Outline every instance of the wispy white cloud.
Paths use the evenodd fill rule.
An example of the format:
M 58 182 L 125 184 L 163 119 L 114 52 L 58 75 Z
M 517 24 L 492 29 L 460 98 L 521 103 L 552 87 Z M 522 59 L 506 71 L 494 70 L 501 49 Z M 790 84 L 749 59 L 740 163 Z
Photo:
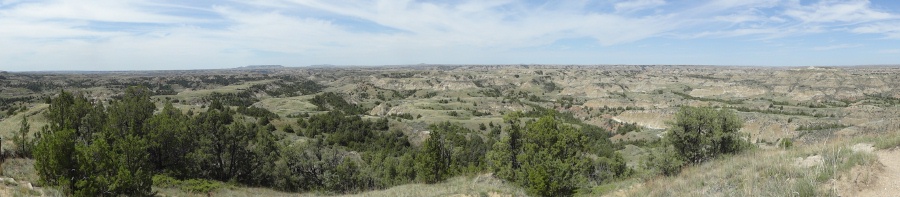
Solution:
M 889 19 L 898 17 L 894 14 L 877 10 L 871 7 L 869 0 L 838 1 L 826 0 L 807 6 L 802 6 L 795 2 L 789 10 L 785 11 L 785 15 L 795 18 L 804 22 L 862 22 Z
M 732 14 L 730 15 L 716 16 L 712 18 L 716 20 L 724 22 L 733 23 L 743 23 L 748 22 L 759 21 L 768 19 L 764 17 L 756 14 L 750 13 L 744 13 L 742 14 Z
M 852 29 L 851 32 L 865 34 L 881 34 L 886 36 L 890 38 L 900 39 L 900 21 L 893 21 L 889 22 L 886 22 L 870 24 L 863 25 Z
M 772 0 L 736 1 L 714 1 L 698 8 L 702 10 L 728 10 L 732 14 L 719 14 L 711 17 L 713 21 L 724 22 L 730 25 L 694 32 L 686 31 L 689 38 L 755 36 L 761 39 L 780 38 L 826 32 L 847 31 L 849 26 L 853 33 L 879 33 L 894 37 L 889 25 L 877 25 L 899 18 L 897 14 L 877 9 L 872 6 L 870 1 L 866 0 L 839 1 L 825 0 L 804 4 L 800 1 L 788 0 Z
M 594 13 L 576 10 L 569 6 L 561 6 L 554 8 L 524 6 L 517 2 L 507 2 L 471 1 L 457 5 L 447 5 L 406 1 L 367 1 L 354 3 L 322 1 L 299 1 L 292 1 L 299 5 L 371 21 L 380 25 L 401 30 L 410 33 L 409 37 L 414 39 L 431 38 L 430 43 L 436 45 L 457 45 L 507 47 L 523 47 L 547 44 L 562 38 L 583 37 L 595 37 L 600 44 L 610 45 L 643 39 L 675 28 L 678 22 L 666 16 L 650 16 L 642 18 L 633 18 L 607 13 Z
M 858 44 L 835 44 L 837 45 L 833 45 L 814 47 L 813 50 L 822 51 L 839 49 L 852 48 L 860 47 L 864 45 Z
M 156 13 L 151 9 L 153 4 L 145 2 L 137 1 L 97 0 L 88 2 L 71 0 L 60 0 L 58 1 L 36 1 L 32 3 L 22 3 L 7 9 L 0 11 L 0 16 L 18 18 L 24 20 L 38 21 L 45 20 L 79 20 L 109 22 L 153 23 L 174 23 L 197 22 L 197 19 L 191 18 L 168 15 L 161 13 Z
M 623 12 L 627 12 L 648 9 L 658 7 L 666 4 L 665 0 L 625 0 L 617 3 L 613 6 L 616 11 Z
M 880 50 L 879 53 L 886 54 L 900 54 L 900 49 L 888 49 L 884 50 Z
M 723 30 L 717 31 L 706 31 L 697 33 L 683 37 L 692 39 L 697 38 L 704 38 L 708 37 L 715 38 L 724 38 L 739 37 L 752 36 L 754 40 L 767 40 L 783 38 L 794 36 L 805 35 L 824 32 L 827 31 L 820 26 L 796 26 L 779 27 L 761 26 Z
M 17 46 L 0 48 L 0 69 L 32 68 L 57 69 L 68 66 L 90 69 L 146 69 L 201 68 L 267 63 L 304 65 L 322 63 L 351 64 L 379 64 L 433 62 L 452 63 L 505 61 L 524 57 L 532 60 L 535 54 L 559 54 L 542 48 L 569 40 L 585 41 L 580 45 L 613 48 L 647 40 L 664 39 L 699 41 L 709 39 L 774 40 L 828 32 L 883 35 L 892 39 L 900 39 L 900 27 L 897 23 L 897 13 L 878 9 L 867 0 L 841 1 L 825 0 L 811 3 L 789 0 L 724 0 L 696 2 L 653 0 L 615 1 L 564 1 L 539 3 L 509 0 L 487 1 L 473 0 L 449 2 L 404 0 L 343 1 L 309 0 L 266 0 L 202 2 L 136 0 L 132 1 L 100 0 L 86 2 L 70 0 L 40 0 L 30 1 L 0 0 L 0 46 Z M 870 46 L 851 44 L 825 46 L 801 46 L 814 51 Z M 584 48 L 561 46 L 590 59 L 592 51 Z

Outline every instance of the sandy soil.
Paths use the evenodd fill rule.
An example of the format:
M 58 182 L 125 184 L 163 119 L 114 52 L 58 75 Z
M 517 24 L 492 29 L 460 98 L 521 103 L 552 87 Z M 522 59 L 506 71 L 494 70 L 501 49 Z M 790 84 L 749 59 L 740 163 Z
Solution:
M 857 193 L 855 196 L 896 196 L 900 195 L 900 150 L 896 149 L 881 151 L 876 151 L 879 163 L 883 164 L 883 171 L 880 172 L 876 182 L 871 186 Z

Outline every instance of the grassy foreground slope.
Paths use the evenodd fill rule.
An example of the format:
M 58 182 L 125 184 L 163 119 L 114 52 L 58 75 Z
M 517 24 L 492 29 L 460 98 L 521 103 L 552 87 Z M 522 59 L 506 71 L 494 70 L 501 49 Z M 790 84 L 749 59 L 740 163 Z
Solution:
M 722 157 L 699 165 L 686 167 L 676 176 L 645 177 L 600 187 L 607 194 L 613 196 L 855 196 L 862 191 L 882 188 L 872 188 L 872 184 L 882 176 L 882 166 L 876 153 L 896 153 L 895 149 L 900 143 L 900 133 L 895 131 L 891 133 L 861 136 L 845 139 L 837 138 L 828 142 L 800 147 L 777 149 L 758 149 L 734 155 Z
M 397 186 L 382 190 L 371 191 L 355 194 L 338 195 L 321 193 L 289 193 L 263 188 L 231 187 L 224 188 L 211 193 L 214 196 L 231 196 L 235 197 L 252 196 L 307 196 L 311 197 L 324 196 L 334 196 L 355 197 L 359 196 L 374 197 L 395 197 L 414 196 L 418 197 L 441 196 L 526 196 L 525 192 L 521 189 L 511 185 L 504 183 L 488 174 L 484 174 L 476 176 L 465 176 L 455 177 L 443 182 L 435 184 L 410 184 Z M 176 189 L 167 189 L 155 188 L 159 196 L 207 196 L 207 194 L 190 193 Z

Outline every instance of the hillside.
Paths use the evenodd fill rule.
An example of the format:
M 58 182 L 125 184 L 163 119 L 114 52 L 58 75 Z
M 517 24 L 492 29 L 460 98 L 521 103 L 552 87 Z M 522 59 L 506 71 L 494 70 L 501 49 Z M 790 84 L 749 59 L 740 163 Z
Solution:
M 613 160 L 619 154 L 629 170 L 583 181 L 576 194 L 637 196 L 728 195 L 787 195 L 797 192 L 812 195 L 880 195 L 873 188 L 895 186 L 895 177 L 878 175 L 898 170 L 891 167 L 898 157 L 894 147 L 900 143 L 900 67 L 815 67 L 625 66 L 485 65 L 424 65 L 384 67 L 326 67 L 306 68 L 259 66 L 219 70 L 87 73 L 0 73 L 0 134 L 3 151 L 16 147 L 13 139 L 24 115 L 30 124 L 30 137 L 52 122 L 45 115 L 51 105 L 47 101 L 58 96 L 62 90 L 82 95 L 93 104 L 109 106 L 126 96 L 128 87 L 143 87 L 149 92 L 148 99 L 156 107 L 151 115 L 160 114 L 167 102 L 190 119 L 210 111 L 216 101 L 233 113 L 235 122 L 244 122 L 273 136 L 280 159 L 294 153 L 286 147 L 297 148 L 296 154 L 340 155 L 341 163 L 358 166 L 361 186 L 346 185 L 346 190 L 319 188 L 285 189 L 249 181 L 201 177 L 175 177 L 179 179 L 208 179 L 222 185 L 209 191 L 224 196 L 245 196 L 261 192 L 275 196 L 355 195 L 366 196 L 527 195 L 526 189 L 491 172 L 487 153 L 517 126 L 525 127 L 547 115 L 600 145 L 585 148 L 583 154 L 594 162 Z M 648 157 L 658 150 L 678 112 L 683 106 L 702 107 L 733 112 L 744 122 L 738 132 L 756 148 L 685 167 L 678 174 L 663 177 L 647 167 Z M 449 150 L 460 157 L 469 158 L 450 170 L 453 177 L 431 184 L 415 178 L 384 180 L 379 177 L 397 176 L 413 166 L 405 161 L 416 157 L 434 134 L 456 140 Z M 37 184 L 35 172 L 27 170 L 34 160 L 12 159 L 4 163 L 4 176 Z M 162 195 L 206 195 L 174 186 L 157 186 L 152 189 Z M 310 125 L 332 125 L 327 118 L 335 118 L 338 130 L 343 129 L 340 123 L 358 123 L 347 134 Z M 21 189 L 24 184 L 5 184 L 4 189 L 36 195 L 51 188 Z M 860 185 L 859 174 L 871 174 L 873 178 Z M 872 151 L 853 150 L 866 144 L 874 146 Z M 355 132 L 366 132 L 365 138 L 354 138 Z M 388 162 L 392 172 L 380 172 Z M 797 164 L 811 157 L 813 164 Z M 6 165 L 24 166 L 7 171 Z M 512 115 L 522 122 L 509 122 Z

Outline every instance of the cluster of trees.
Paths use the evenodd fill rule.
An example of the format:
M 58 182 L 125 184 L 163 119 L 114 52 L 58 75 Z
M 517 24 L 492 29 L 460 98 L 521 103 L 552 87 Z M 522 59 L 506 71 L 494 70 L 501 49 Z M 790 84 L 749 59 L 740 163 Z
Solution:
M 196 79 L 199 79 L 201 83 L 206 84 L 214 84 L 222 86 L 226 86 L 234 84 L 245 81 L 253 81 L 265 79 L 269 76 L 250 76 L 242 75 L 244 76 L 238 75 L 211 75 L 209 76 L 199 77 L 191 81 L 196 81 Z
M 149 89 L 132 87 L 127 90 L 121 100 L 113 101 L 107 105 L 93 102 L 80 95 L 64 92 L 51 100 L 51 105 L 45 115 L 51 123 L 35 136 L 33 153 L 36 169 L 43 183 L 60 186 L 65 193 L 82 196 L 151 195 L 152 175 L 161 174 L 179 178 L 197 178 L 239 182 L 249 184 L 266 184 L 271 180 L 260 175 L 273 168 L 276 150 L 275 136 L 258 125 L 233 120 L 234 112 L 217 101 L 213 102 L 207 111 L 189 117 L 168 103 L 159 113 L 153 114 L 158 108 L 149 100 L 152 93 Z
M 624 135 L 625 134 L 629 132 L 636 132 L 641 130 L 641 128 L 635 123 L 623 123 L 619 125 L 616 130 L 616 133 Z
M 271 96 L 276 97 L 284 96 L 289 97 L 301 95 L 307 95 L 316 93 L 320 91 L 326 87 L 313 81 L 306 80 L 291 82 L 279 81 L 269 84 L 263 84 L 251 86 L 251 89 L 257 90 L 261 90 Z
M 418 148 L 413 147 L 402 132 L 389 129 L 387 119 L 383 118 L 373 120 L 363 119 L 358 115 L 350 115 L 336 110 L 325 113 L 311 116 L 307 120 L 301 119 L 305 125 L 300 134 L 309 138 L 313 147 L 332 147 L 324 149 L 318 148 L 304 150 L 308 152 L 316 152 L 321 150 L 332 151 L 336 154 L 351 158 L 334 160 L 332 167 L 337 171 L 339 166 L 356 166 L 353 176 L 349 176 L 342 181 L 352 187 L 334 187 L 317 184 L 330 182 L 324 180 L 316 179 L 288 185 L 299 185 L 314 186 L 321 190 L 332 191 L 357 191 L 381 188 L 414 182 L 435 183 L 453 176 L 483 172 L 486 168 L 484 155 L 493 141 L 485 137 L 479 132 L 470 130 L 457 124 L 447 122 L 431 125 L 428 139 Z M 304 180 L 302 174 L 291 174 L 289 180 Z M 354 153 L 360 155 L 354 158 Z
M 51 104 L 45 115 L 51 123 L 36 135 L 34 148 L 35 168 L 45 184 L 58 185 L 67 193 L 82 196 L 133 194 L 149 194 L 151 186 L 147 136 L 149 132 L 145 126 L 145 120 L 151 117 L 155 107 L 149 100 L 150 93 L 147 89 L 130 88 L 123 99 L 117 102 L 110 103 L 108 107 L 101 104 L 93 104 L 84 97 L 66 92 L 61 92 L 59 96 L 51 100 Z
M 318 111 L 339 111 L 343 112 L 347 114 L 361 114 L 365 112 L 365 110 L 359 106 L 349 103 L 340 95 L 336 93 L 330 92 L 326 92 L 315 96 L 309 101 L 316 106 Z
M 743 121 L 734 111 L 726 109 L 717 109 L 706 107 L 683 107 L 675 114 L 675 121 L 670 127 L 659 147 L 653 151 L 645 163 L 645 167 L 666 175 L 673 175 L 678 173 L 684 164 L 698 164 L 725 154 L 736 154 L 753 146 L 747 139 L 749 137 L 741 135 L 738 131 L 743 126 Z
M 24 97 L 20 97 L 0 98 L 0 111 L 7 111 L 6 117 L 7 116 L 12 116 L 15 114 L 16 110 L 20 110 L 19 104 L 35 100 L 35 97 L 31 96 L 26 96 Z M 24 106 L 21 107 L 22 108 L 24 108 Z
M 253 117 L 260 118 L 265 118 L 269 120 L 274 119 L 279 119 L 280 117 L 276 114 L 268 110 L 268 109 L 251 106 L 249 107 L 239 106 L 236 111 L 241 114 L 242 114 Z
M 763 109 L 751 108 L 742 106 L 740 107 L 728 107 L 737 111 L 746 112 L 753 112 L 771 114 L 791 115 L 798 116 L 808 116 L 817 118 L 826 117 L 836 117 L 836 115 L 832 114 L 814 113 L 810 113 L 805 111 L 799 110 L 789 111 L 785 111 L 782 106 L 776 111 L 775 108 Z
M 220 102 L 225 105 L 235 106 L 239 106 L 248 107 L 255 103 L 259 101 L 259 99 L 255 98 L 252 92 L 248 91 L 242 91 L 235 93 L 224 93 L 214 92 L 209 95 L 204 97 L 202 100 L 207 103 L 212 103 L 210 102 L 216 101 Z
M 591 131 L 580 130 L 560 121 L 555 116 L 545 116 L 536 121 L 526 123 L 524 128 L 520 128 L 518 121 L 514 119 L 510 120 L 511 125 L 506 134 L 499 142 L 493 144 L 491 151 L 487 155 L 490 170 L 499 178 L 513 182 L 525 188 L 529 193 L 540 196 L 567 196 L 573 194 L 586 183 L 602 183 L 618 177 L 625 176 L 628 172 L 623 158 L 612 151 L 595 147 L 607 147 L 595 145 L 611 143 L 605 138 L 593 138 L 585 134 Z
M 552 92 L 556 90 L 560 89 L 559 86 L 552 81 L 549 76 L 543 76 L 539 77 L 536 77 L 531 80 L 531 83 L 539 86 L 546 92 Z
M 348 115 L 340 111 L 331 111 L 326 113 L 312 116 L 306 120 L 306 127 L 302 133 L 304 136 L 323 140 L 329 144 L 334 144 L 347 147 L 358 150 L 362 150 L 379 147 L 369 147 L 372 141 L 377 141 L 379 136 L 379 131 L 384 131 L 388 130 L 388 121 L 385 117 L 376 121 L 364 120 L 359 116 L 355 115 Z M 385 149 L 390 147 L 381 147 Z
M 205 111 L 184 113 L 167 102 L 160 110 L 149 98 L 154 93 L 148 88 L 132 87 L 119 99 L 105 103 L 92 101 L 79 94 L 63 92 L 51 100 L 49 110 L 44 114 L 50 122 L 22 150 L 31 150 L 36 161 L 35 167 L 44 184 L 60 186 L 65 193 L 82 196 L 148 195 L 155 180 L 198 182 L 213 180 L 253 186 L 269 187 L 285 191 L 319 191 L 331 193 L 350 193 L 416 182 L 435 183 L 454 176 L 490 172 L 501 178 L 525 187 L 533 195 L 547 196 L 570 195 L 592 183 L 602 183 L 629 173 L 621 156 L 614 153 L 606 132 L 595 127 L 566 123 L 571 118 L 547 112 L 540 120 L 523 123 L 514 117 L 508 119 L 505 130 L 491 123 L 491 130 L 471 130 L 455 123 L 445 122 L 431 125 L 427 139 L 418 147 L 412 145 L 403 132 L 391 129 L 388 118 L 366 118 L 358 115 L 359 107 L 346 102 L 325 99 L 339 97 L 334 94 L 320 94 L 319 103 L 329 108 L 328 112 L 298 118 L 297 133 L 303 141 L 273 133 L 268 122 L 264 114 L 258 117 L 243 115 L 232 109 L 251 110 L 213 99 Z
M 41 92 L 44 90 L 58 88 L 61 86 L 54 83 L 45 81 L 24 81 L 26 82 L 14 83 L 9 83 L 4 85 L 5 87 L 18 88 L 24 88 L 37 93 Z
M 483 138 L 480 132 L 473 131 L 456 124 L 445 122 L 433 125 L 430 128 L 429 138 L 423 142 L 419 155 L 417 155 L 415 169 L 419 180 L 426 183 L 435 183 L 456 175 L 477 173 L 486 170 L 486 160 L 485 155 L 489 149 L 489 145 L 493 143 L 493 140 Z

